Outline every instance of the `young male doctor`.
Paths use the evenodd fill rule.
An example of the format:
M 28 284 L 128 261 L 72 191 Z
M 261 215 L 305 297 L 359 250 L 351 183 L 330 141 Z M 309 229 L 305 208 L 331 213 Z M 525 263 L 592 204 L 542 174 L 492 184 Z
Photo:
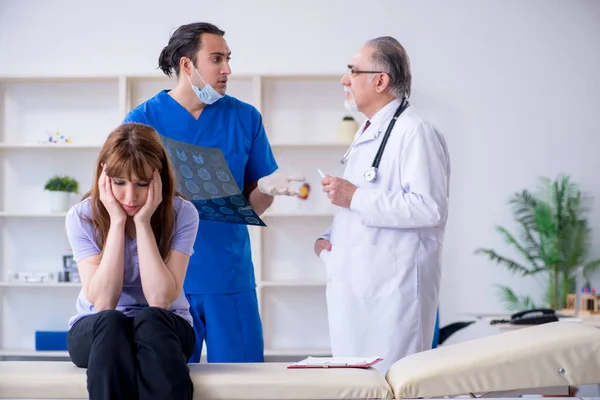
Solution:
M 304 177 L 287 175 L 279 172 L 259 112 L 251 105 L 226 94 L 227 83 L 231 70 L 229 63 L 231 52 L 224 37 L 226 33 L 211 23 L 198 22 L 181 26 L 174 31 L 159 57 L 159 67 L 168 76 L 176 75 L 178 84 L 171 90 L 163 90 L 131 111 L 123 121 L 144 123 L 156 129 L 161 135 L 190 144 L 221 149 L 236 182 L 258 214 L 262 214 L 272 203 L 274 195 L 296 195 L 300 192 L 291 184 L 293 180 L 302 181 Z M 262 325 L 259 313 L 248 229 L 245 225 L 203 220 L 199 224 L 193 255 L 190 260 L 184 284 L 184 292 L 189 303 L 196 337 L 196 346 L 190 362 L 198 362 L 201 356 L 202 344 L 206 342 L 208 362 L 264 362 Z
M 321 182 L 323 190 L 337 209 L 332 225 L 315 243 L 315 252 L 325 264 L 327 273 L 326 293 L 331 344 L 334 357 L 352 357 L 381 356 L 384 360 L 375 366 L 385 373 L 395 361 L 408 355 L 431 348 L 439 296 L 442 246 L 448 211 L 450 163 L 445 139 L 439 131 L 420 117 L 408 101 L 411 87 L 410 61 L 404 47 L 392 37 L 379 37 L 369 41 L 355 54 L 341 82 L 346 90 L 346 107 L 362 112 L 367 118 L 357 133 L 353 144 L 342 160 L 345 165 L 344 177 L 325 176 Z

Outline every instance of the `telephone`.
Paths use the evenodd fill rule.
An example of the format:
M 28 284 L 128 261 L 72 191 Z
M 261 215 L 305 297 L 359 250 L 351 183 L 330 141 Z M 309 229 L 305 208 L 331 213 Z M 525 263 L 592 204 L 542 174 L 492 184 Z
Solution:
M 519 312 L 512 315 L 511 316 L 510 324 L 530 324 L 534 325 L 558 321 L 558 318 L 554 309 L 533 309 Z
M 537 325 L 551 322 L 555 322 L 559 320 L 554 309 L 532 309 L 530 310 L 526 310 L 515 313 L 510 316 L 510 320 L 495 320 L 491 321 L 491 324 L 503 323 L 507 323 L 517 325 Z

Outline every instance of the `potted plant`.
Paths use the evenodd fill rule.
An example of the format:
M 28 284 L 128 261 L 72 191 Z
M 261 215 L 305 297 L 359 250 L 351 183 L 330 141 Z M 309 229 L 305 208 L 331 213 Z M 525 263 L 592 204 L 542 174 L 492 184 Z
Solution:
M 600 260 L 589 260 L 589 254 L 591 234 L 586 215 L 589 210 L 583 195 L 576 184 L 572 182 L 568 176 L 560 176 L 555 182 L 547 178 L 541 178 L 540 192 L 535 195 L 526 190 L 514 194 L 509 203 L 512 207 L 514 218 L 520 229 L 519 239 L 502 226 L 496 227 L 497 232 L 516 250 L 522 261 L 503 256 L 488 248 L 477 249 L 476 253 L 483 254 L 496 263 L 505 265 L 511 272 L 526 276 L 541 277 L 545 287 L 545 298 L 537 303 L 530 295 L 520 296 L 506 286 L 500 286 L 502 299 L 509 310 L 523 310 L 543 307 L 558 310 L 565 307 L 568 293 L 574 293 L 576 269 L 582 265 L 585 279 L 600 265 Z
M 78 193 L 78 182 L 73 178 L 66 176 L 57 175 L 50 178 L 45 185 L 45 190 L 49 191 L 50 201 L 50 212 L 64 212 L 68 211 L 70 194 L 73 193 Z

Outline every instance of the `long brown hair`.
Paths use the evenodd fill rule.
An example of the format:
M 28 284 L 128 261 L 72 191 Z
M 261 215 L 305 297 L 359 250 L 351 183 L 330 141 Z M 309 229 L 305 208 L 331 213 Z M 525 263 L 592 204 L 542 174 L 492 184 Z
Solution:
M 119 126 L 111 132 L 103 146 L 97 160 L 95 168 L 95 178 L 90 192 L 86 193 L 83 198 L 91 197 L 91 221 L 95 229 L 96 241 L 103 253 L 110 225 L 110 217 L 99 196 L 98 180 L 105 164 L 107 177 L 127 177 L 131 180 L 133 174 L 140 180 L 150 181 L 153 176 L 147 176 L 147 167 L 151 166 L 152 170 L 158 170 L 162 183 L 162 200 L 151 218 L 151 225 L 162 259 L 166 261 L 170 247 L 175 217 L 174 205 L 175 189 L 175 176 L 165 149 L 156 130 L 147 125 L 136 123 L 126 123 Z

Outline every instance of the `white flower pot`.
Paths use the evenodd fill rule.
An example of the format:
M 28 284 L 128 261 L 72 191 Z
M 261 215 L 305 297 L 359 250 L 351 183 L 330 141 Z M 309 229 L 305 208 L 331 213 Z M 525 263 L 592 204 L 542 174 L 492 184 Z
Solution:
M 50 212 L 54 213 L 67 212 L 69 208 L 70 192 L 56 191 L 49 191 Z

